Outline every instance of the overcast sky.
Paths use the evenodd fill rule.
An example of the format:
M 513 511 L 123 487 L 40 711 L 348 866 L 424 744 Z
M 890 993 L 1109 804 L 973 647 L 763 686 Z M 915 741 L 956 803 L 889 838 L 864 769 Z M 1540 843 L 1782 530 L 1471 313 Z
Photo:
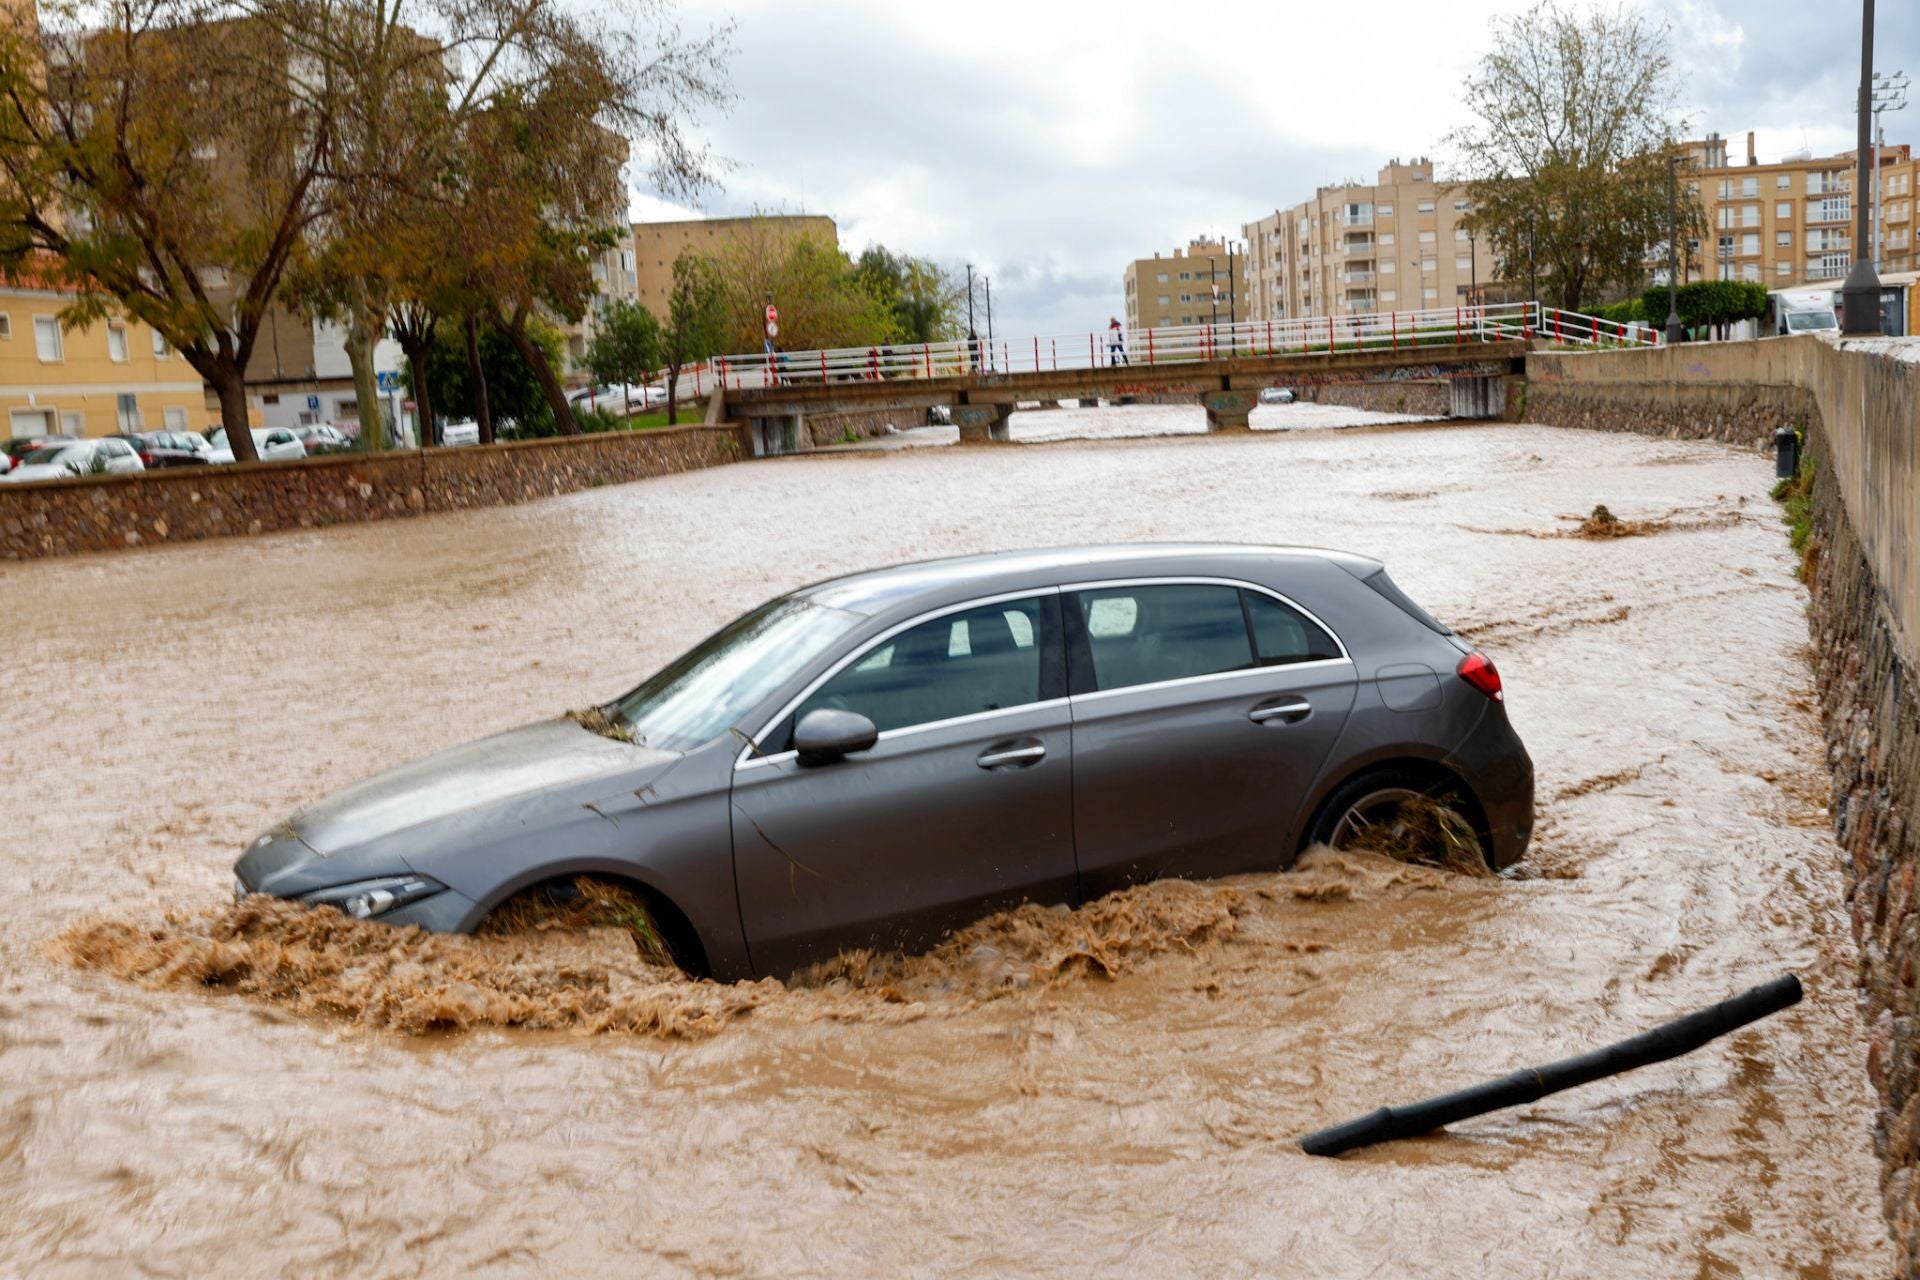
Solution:
M 1295 0 L 1180 5 L 1046 0 L 962 0 L 955 4 L 865 0 L 679 0 L 677 19 L 688 34 L 734 19 L 733 110 L 702 121 L 694 132 L 733 164 L 722 189 L 690 211 L 635 190 L 635 219 L 782 211 L 831 214 L 849 253 L 876 243 L 991 275 L 996 335 L 1082 333 L 1123 312 L 1121 276 L 1127 262 L 1210 233 L 1237 235 L 1239 226 L 1349 177 L 1368 183 L 1388 158 L 1432 154 L 1446 173 L 1442 138 L 1460 120 L 1459 85 L 1488 45 L 1490 17 L 1522 7 L 1520 0 L 1369 0 L 1361 5 Z M 1739 155 L 1751 129 L 1763 163 L 1805 147 L 1826 155 L 1852 146 L 1860 19 L 1856 0 L 1648 0 L 1646 10 L 1670 23 L 1693 136 L 1718 129 Z M 1875 66 L 1920 75 L 1920 3 L 1880 0 Z M 1920 141 L 1920 100 L 1886 120 L 1889 142 Z

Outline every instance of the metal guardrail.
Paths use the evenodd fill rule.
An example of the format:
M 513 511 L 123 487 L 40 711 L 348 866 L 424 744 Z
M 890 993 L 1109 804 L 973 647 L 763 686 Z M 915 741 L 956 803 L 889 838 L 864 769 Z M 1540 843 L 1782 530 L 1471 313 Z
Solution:
M 1367 351 L 1397 351 L 1492 342 L 1539 339 L 1569 346 L 1656 346 L 1658 331 L 1528 302 L 1222 324 L 1208 324 L 1042 336 L 716 356 L 699 374 L 732 390 L 882 380 L 907 380 L 1191 364 L 1227 359 Z

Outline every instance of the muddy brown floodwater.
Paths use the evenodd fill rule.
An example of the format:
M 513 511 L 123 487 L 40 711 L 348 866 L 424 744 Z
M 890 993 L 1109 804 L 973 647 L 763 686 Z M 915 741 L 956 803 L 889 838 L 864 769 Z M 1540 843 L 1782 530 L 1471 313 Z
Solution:
M 0 805 L 0 1276 L 564 1274 L 693 1275 L 1880 1276 L 1887 1268 L 1840 871 L 1828 834 L 1802 604 L 1761 456 L 1710 445 L 1523 427 L 1445 426 L 924 451 L 755 463 L 498 510 L 0 568 Z M 763 596 L 825 575 L 903 559 L 1051 542 L 1211 537 L 1340 546 L 1384 558 L 1407 590 L 1495 656 L 1538 771 L 1541 829 L 1522 877 L 1474 880 L 1357 857 L 1319 857 L 1305 873 L 1156 888 L 1071 918 L 1034 909 L 982 925 L 922 961 L 850 956 L 793 988 L 677 985 L 605 936 L 450 944 L 407 953 L 341 936 L 302 957 L 212 950 L 236 852 L 272 820 L 358 776 L 449 744 L 606 697 Z M 1680 1060 L 1339 1161 L 1304 1157 L 1289 1141 L 1302 1131 L 1618 1038 L 1791 969 L 1807 982 L 1806 1003 Z M 580 1016 L 492 1017 L 488 981 L 505 972 L 533 1011 L 558 1008 L 542 973 L 572 987 Z M 1601 505 L 1658 531 L 1604 540 L 1559 536 Z M 394 991 L 445 990 L 442 1010 L 387 1013 Z M 238 978 L 304 963 L 332 973 L 278 986 Z M 69 964 L 76 948 L 147 983 Z M 287 921 L 252 920 L 253 937 L 288 942 Z M 157 970 L 125 958 L 180 945 Z

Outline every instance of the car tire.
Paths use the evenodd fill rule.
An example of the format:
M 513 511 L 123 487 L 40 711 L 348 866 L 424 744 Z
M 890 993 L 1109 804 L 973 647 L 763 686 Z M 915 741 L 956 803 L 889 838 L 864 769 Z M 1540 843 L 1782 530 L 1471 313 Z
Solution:
M 1300 848 L 1323 844 L 1335 849 L 1350 847 L 1361 828 L 1399 820 L 1399 809 L 1408 801 L 1420 797 L 1435 803 L 1463 827 L 1474 832 L 1482 857 L 1492 869 L 1492 858 L 1484 832 L 1474 818 L 1476 807 L 1460 782 L 1444 776 L 1401 768 L 1388 768 L 1360 774 L 1338 787 L 1321 806 Z

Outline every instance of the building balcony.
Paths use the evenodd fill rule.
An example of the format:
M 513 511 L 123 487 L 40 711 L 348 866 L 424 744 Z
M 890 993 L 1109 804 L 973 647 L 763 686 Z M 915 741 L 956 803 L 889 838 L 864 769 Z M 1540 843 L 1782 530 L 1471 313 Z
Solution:
M 1355 270 L 1344 273 L 1343 280 L 1348 286 L 1370 286 L 1374 284 L 1376 279 L 1376 274 L 1370 270 Z

